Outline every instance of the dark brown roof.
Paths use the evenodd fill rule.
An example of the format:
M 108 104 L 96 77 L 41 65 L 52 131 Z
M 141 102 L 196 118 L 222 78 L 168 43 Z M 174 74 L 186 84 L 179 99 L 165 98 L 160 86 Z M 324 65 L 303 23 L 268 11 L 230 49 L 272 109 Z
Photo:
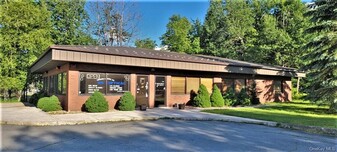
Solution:
M 122 47 L 100 46 L 81 46 L 56 45 L 49 47 L 52 49 L 66 50 L 82 52 L 105 54 L 122 56 L 135 57 L 143 58 L 156 59 L 167 60 L 176 61 L 189 62 L 202 63 L 213 64 L 224 65 L 225 63 L 217 61 L 214 59 L 205 58 L 192 55 L 190 55 L 182 53 L 172 52 L 158 51 L 154 50 L 137 48 L 129 47 Z
M 153 59 L 167 60 L 185 62 L 203 63 L 208 64 L 224 65 L 235 66 L 245 67 L 258 68 L 274 70 L 285 71 L 296 71 L 296 69 L 283 67 L 272 66 L 259 64 L 248 62 L 218 57 L 203 55 L 192 55 L 181 53 L 160 51 L 145 49 L 129 47 L 122 47 L 100 46 L 85 46 L 63 45 L 54 45 L 49 47 L 45 54 L 48 50 L 55 49 L 69 51 L 84 52 L 113 55 L 133 57 Z M 42 57 L 45 55 L 42 55 L 32 66 Z

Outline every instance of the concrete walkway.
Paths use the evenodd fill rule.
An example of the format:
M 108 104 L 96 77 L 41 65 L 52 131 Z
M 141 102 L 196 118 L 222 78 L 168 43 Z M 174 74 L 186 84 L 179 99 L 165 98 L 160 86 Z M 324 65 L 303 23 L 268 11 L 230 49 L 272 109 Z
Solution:
M 85 124 L 89 123 L 108 122 L 130 121 L 139 120 L 149 120 L 168 119 L 191 120 L 199 120 L 220 121 L 239 122 L 256 124 L 260 124 L 270 126 L 275 126 L 278 124 L 276 122 L 272 122 L 238 117 L 204 113 L 197 109 L 180 110 L 173 108 L 161 108 L 147 109 L 147 111 L 113 111 L 101 113 L 85 113 L 87 112 L 60 114 L 50 114 L 46 113 L 35 107 L 30 107 L 25 105 L 21 103 L 0 103 L 1 111 L 1 120 L 0 124 L 24 125 L 39 126 L 66 125 Z

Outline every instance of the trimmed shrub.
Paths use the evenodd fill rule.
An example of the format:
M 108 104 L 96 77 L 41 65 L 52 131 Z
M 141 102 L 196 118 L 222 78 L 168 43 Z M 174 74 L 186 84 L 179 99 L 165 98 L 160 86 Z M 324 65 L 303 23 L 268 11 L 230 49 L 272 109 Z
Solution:
M 85 106 L 85 110 L 88 112 L 107 112 L 109 110 L 109 106 L 107 101 L 103 95 L 102 93 L 95 91 L 87 100 L 84 105 Z
M 205 108 L 207 107 L 211 107 L 209 92 L 207 90 L 206 86 L 202 84 L 199 87 L 197 96 L 194 99 L 195 102 L 197 107 L 201 107 Z
M 210 97 L 210 99 L 212 107 L 223 107 L 224 105 L 224 100 L 218 87 L 216 87 L 218 86 L 214 84 L 212 91 L 212 93 Z
M 135 110 L 136 104 L 135 99 L 131 93 L 129 92 L 125 92 L 118 102 L 118 109 L 122 111 L 131 111 Z
M 50 97 L 44 97 L 38 100 L 37 105 L 37 107 L 46 112 L 53 111 L 63 110 L 62 109 L 62 107 L 61 107 L 59 99 L 55 96 L 54 95 Z
M 236 96 L 234 91 L 231 87 L 230 90 L 229 88 L 223 96 L 224 102 L 225 107 L 226 106 L 232 106 L 235 102 L 236 104 L 236 99 L 237 101 Z
M 189 105 L 196 106 L 196 102 L 195 104 L 194 98 L 198 95 L 197 94 L 194 90 L 191 90 L 190 93 L 190 99 L 187 103 L 186 105 Z
M 43 91 L 35 93 L 30 97 L 28 102 L 36 106 L 37 106 L 38 101 L 39 99 L 44 97 L 48 97 L 47 93 Z

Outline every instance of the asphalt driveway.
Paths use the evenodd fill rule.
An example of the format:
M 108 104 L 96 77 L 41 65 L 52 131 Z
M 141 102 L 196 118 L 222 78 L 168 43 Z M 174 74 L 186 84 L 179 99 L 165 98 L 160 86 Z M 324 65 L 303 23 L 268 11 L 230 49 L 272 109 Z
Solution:
M 337 142 L 335 138 L 304 133 L 280 128 L 276 128 L 259 125 L 213 121 L 192 121 L 170 120 L 160 120 L 156 121 L 146 121 L 90 124 L 70 126 L 52 126 L 42 127 L 20 126 L 3 125 L 1 131 L 1 151 L 97 151 L 274 151 L 336 151 Z

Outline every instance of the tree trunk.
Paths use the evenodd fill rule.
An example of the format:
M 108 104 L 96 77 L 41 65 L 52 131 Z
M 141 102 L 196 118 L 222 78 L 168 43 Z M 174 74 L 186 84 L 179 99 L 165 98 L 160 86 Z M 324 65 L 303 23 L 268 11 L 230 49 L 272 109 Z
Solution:
M 297 90 L 296 94 L 300 94 L 299 93 L 300 79 L 302 78 L 298 77 L 297 82 L 297 87 L 296 85 L 297 89 Z

